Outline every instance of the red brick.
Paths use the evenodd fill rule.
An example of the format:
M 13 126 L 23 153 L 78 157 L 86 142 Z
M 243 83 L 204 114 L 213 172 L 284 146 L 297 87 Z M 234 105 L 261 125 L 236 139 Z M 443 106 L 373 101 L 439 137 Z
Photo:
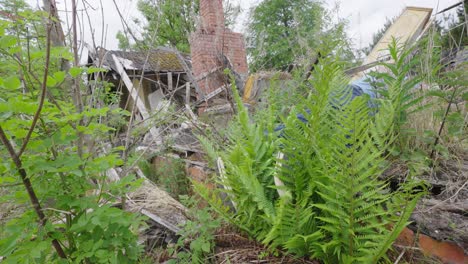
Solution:
M 222 7 L 222 0 L 200 0 L 201 27 L 190 36 L 193 74 L 196 78 L 220 66 L 219 55 L 225 54 L 233 65 L 235 71 L 240 74 L 247 75 L 248 70 L 244 40 L 242 34 L 233 32 L 224 26 L 224 13 Z M 216 89 L 223 84 L 223 80 L 222 76 L 212 75 L 207 78 L 199 82 L 199 84 L 205 94 L 210 92 Z

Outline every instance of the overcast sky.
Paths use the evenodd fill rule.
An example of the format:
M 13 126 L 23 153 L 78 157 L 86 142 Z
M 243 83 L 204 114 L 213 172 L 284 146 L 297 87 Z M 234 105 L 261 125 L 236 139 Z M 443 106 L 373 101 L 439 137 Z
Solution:
M 339 10 L 333 14 L 336 17 L 344 18 L 349 20 L 348 34 L 354 42 L 356 48 L 361 48 L 366 46 L 372 40 L 372 34 L 382 27 L 386 19 L 399 15 L 402 10 L 405 6 L 416 6 L 434 8 L 433 14 L 437 13 L 437 10 L 441 10 L 461 0 L 322 0 L 329 9 Z M 116 33 L 123 28 L 122 23 L 114 4 L 114 0 L 87 0 L 95 10 L 89 10 L 91 23 L 95 31 L 95 37 L 98 45 L 100 45 L 102 34 L 102 20 L 104 19 L 104 28 L 107 32 L 104 46 L 109 49 L 117 49 L 118 42 L 115 38 Z M 141 18 L 136 7 L 137 0 L 115 0 L 124 18 L 129 21 L 133 18 Z M 259 3 L 262 0 L 230 0 L 234 3 L 239 3 L 243 9 L 243 13 L 239 17 L 236 27 L 236 31 L 243 31 L 245 22 L 249 8 Z M 66 10 L 71 10 L 71 0 L 56 0 L 59 6 L 61 19 L 66 23 L 65 18 Z M 85 30 L 83 38 L 88 43 L 92 42 L 89 26 L 86 16 L 83 16 Z M 42 4 L 42 0 L 27 0 L 32 6 L 37 6 Z M 104 7 L 104 17 L 101 15 L 100 2 L 101 1 Z M 82 10 L 82 0 L 76 0 L 79 2 L 78 9 Z

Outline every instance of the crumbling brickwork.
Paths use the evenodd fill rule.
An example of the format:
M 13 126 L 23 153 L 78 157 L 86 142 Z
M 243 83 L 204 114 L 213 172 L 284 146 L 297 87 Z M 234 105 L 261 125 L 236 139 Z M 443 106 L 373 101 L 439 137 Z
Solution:
M 192 67 L 194 76 L 198 81 L 198 83 L 204 93 L 208 94 L 223 85 L 223 79 L 220 75 L 220 72 L 216 73 L 216 69 L 223 67 L 223 62 L 225 56 L 230 62 L 234 71 L 242 76 L 246 76 L 248 72 L 244 39 L 242 34 L 233 32 L 225 27 L 225 23 L 222 0 L 200 0 L 200 24 L 197 30 L 191 36 L 190 42 L 191 46 Z

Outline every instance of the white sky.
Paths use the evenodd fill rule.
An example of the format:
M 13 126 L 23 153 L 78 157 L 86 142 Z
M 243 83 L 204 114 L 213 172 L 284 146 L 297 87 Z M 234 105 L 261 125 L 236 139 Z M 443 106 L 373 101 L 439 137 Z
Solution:
M 461 0 L 323 0 L 327 7 L 331 9 L 338 7 L 338 11 L 333 14 L 337 16 L 348 19 L 350 23 L 347 31 L 354 43 L 356 48 L 361 48 L 366 46 L 372 40 L 372 34 L 382 27 L 386 19 L 399 15 L 402 10 L 405 6 L 416 6 L 434 8 L 433 14 L 437 13 L 437 10 L 441 10 Z M 88 9 L 90 13 L 91 24 L 95 30 L 95 38 L 98 46 L 100 45 L 102 37 L 102 24 L 104 18 L 104 29 L 107 29 L 107 33 L 104 46 L 109 49 L 117 49 L 118 43 L 115 37 L 116 33 L 123 28 L 121 20 L 115 8 L 113 0 L 86 0 L 89 3 L 96 9 L 94 10 Z M 137 0 L 115 0 L 124 18 L 128 21 L 136 17 L 141 17 L 136 8 Z M 239 17 L 236 27 L 236 31 L 243 31 L 248 9 L 262 0 L 230 0 L 234 3 L 239 3 L 243 9 L 243 13 Z M 65 11 L 71 9 L 71 0 L 56 0 L 59 6 L 59 14 L 64 23 L 66 23 Z M 85 42 L 92 43 L 91 33 L 89 27 L 86 16 L 83 16 L 85 28 L 83 38 Z M 42 0 L 26 0 L 33 6 L 42 5 Z M 82 0 L 77 0 L 79 10 L 83 8 Z M 100 4 L 101 1 L 104 8 L 104 16 L 101 15 Z

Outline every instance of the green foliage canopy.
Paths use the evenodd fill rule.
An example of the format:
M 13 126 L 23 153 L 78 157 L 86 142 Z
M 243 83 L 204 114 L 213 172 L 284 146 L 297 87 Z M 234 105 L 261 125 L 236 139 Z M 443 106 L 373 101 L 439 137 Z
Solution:
M 172 46 L 183 52 L 189 52 L 190 48 L 189 43 L 189 38 L 190 32 L 193 32 L 195 28 L 195 18 L 198 13 L 199 5 L 199 0 L 140 0 L 138 3 L 138 9 L 144 17 L 147 23 L 142 34 L 143 39 L 142 42 L 150 47 L 159 46 Z
M 252 60 L 250 66 L 252 71 L 256 71 L 262 69 L 283 69 L 296 62 L 298 57 L 305 54 L 304 48 L 312 47 L 316 47 L 317 42 L 316 38 L 317 34 L 322 28 L 322 18 L 324 10 L 319 2 L 308 0 L 293 0 L 289 1 L 275 0 L 264 0 L 250 11 L 250 16 L 248 24 L 247 34 L 248 52 Z
M 138 9 L 146 20 L 144 24 L 137 20 L 136 24 L 144 29 L 141 32 L 142 39 L 134 40 L 137 48 L 148 49 L 159 46 L 168 46 L 177 48 L 181 52 L 190 53 L 190 48 L 189 39 L 190 35 L 196 28 L 196 23 L 199 12 L 199 0 L 138 0 Z M 228 27 L 234 24 L 236 18 L 240 11 L 240 7 L 231 3 L 229 0 L 224 0 L 224 12 L 226 20 L 225 23 Z M 119 48 L 123 49 L 127 48 L 131 48 L 130 42 L 125 34 L 119 32 L 117 36 L 119 43 Z

